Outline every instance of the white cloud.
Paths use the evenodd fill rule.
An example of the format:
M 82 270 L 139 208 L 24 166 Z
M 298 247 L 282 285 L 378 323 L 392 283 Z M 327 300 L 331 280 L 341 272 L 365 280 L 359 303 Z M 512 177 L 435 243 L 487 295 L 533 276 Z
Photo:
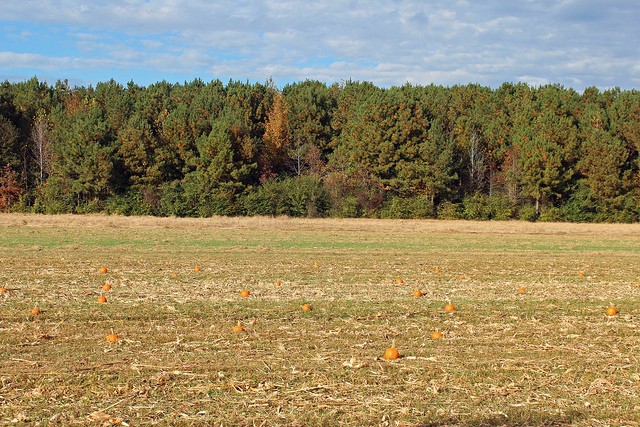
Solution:
M 79 0 L 9 0 L 3 7 L 3 20 L 9 22 L 1 31 L 12 44 L 0 46 L 5 51 L 4 70 L 24 69 L 23 63 L 41 64 L 64 75 L 73 64 L 74 69 L 104 67 L 104 80 L 114 77 L 113 73 L 141 70 L 178 74 L 180 80 L 203 77 L 264 80 L 271 76 L 278 82 L 317 79 L 330 83 L 350 78 L 387 86 L 413 82 L 417 84 L 464 84 L 472 82 L 498 87 L 502 82 L 522 80 L 536 85 L 544 83 L 637 86 L 639 51 L 631 41 L 640 38 L 637 7 L 634 0 L 619 0 L 607 5 L 595 0 L 555 0 L 516 2 L 510 0 L 464 1 L 323 0 L 310 3 L 302 0 L 241 0 L 233 2 L 210 2 L 206 0 L 116 0 L 108 2 Z M 55 32 L 59 44 L 67 44 L 63 54 L 31 44 L 34 34 Z
M 4 52 L 0 52 L 0 67 L 9 69 L 24 68 L 37 68 L 45 70 L 54 70 L 69 66 L 70 62 L 69 58 L 55 58 L 37 54 L 24 53 Z

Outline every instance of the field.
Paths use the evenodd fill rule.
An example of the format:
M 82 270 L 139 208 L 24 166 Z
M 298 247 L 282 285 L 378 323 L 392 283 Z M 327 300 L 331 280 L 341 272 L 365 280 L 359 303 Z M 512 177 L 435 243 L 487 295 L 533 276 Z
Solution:
M 340 220 L 299 220 L 284 218 L 223 218 L 199 219 L 13 215 L 0 215 L 0 285 L 8 290 L 0 293 L 0 425 L 364 426 L 640 426 L 640 225 L 593 225 L 507 222 Z M 399 349 L 399 359 L 384 359 L 388 347 Z M 113 332 L 119 336 L 115 343 L 104 339 Z M 607 316 L 608 307 L 616 307 L 617 315 Z M 449 302 L 456 308 L 449 313 L 443 309 Z M 101 293 L 108 302 L 96 302 Z M 232 332 L 237 324 L 245 331 Z

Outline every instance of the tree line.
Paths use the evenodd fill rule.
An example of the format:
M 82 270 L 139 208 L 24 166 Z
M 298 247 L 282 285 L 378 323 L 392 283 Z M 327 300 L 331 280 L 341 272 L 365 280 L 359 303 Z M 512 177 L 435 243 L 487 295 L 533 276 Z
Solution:
M 636 91 L 585 89 L 582 94 L 558 85 L 539 86 L 507 83 L 496 89 L 475 85 L 446 87 L 433 85 L 379 88 L 368 82 L 346 81 L 329 85 L 312 79 L 278 88 L 270 81 L 259 83 L 196 80 L 182 84 L 159 82 L 146 87 L 130 82 L 125 86 L 112 80 L 87 87 L 70 86 L 65 80 L 49 85 L 34 79 L 0 85 L 0 209 L 20 212 L 198 216 L 227 215 L 287 215 L 299 217 L 342 217 L 508 219 L 595 222 L 636 222 L 640 216 L 640 94 Z

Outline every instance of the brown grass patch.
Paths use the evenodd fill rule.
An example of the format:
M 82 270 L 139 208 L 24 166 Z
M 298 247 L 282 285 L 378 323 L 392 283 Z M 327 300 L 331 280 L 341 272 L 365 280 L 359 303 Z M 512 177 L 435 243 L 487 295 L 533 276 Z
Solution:
M 356 220 L 299 220 L 287 218 L 227 218 L 195 219 L 74 216 L 0 215 L 0 284 L 9 290 L 0 296 L 0 423 L 83 425 L 353 425 L 413 426 L 484 425 L 636 425 L 640 417 L 639 320 L 639 225 L 608 225 Z M 394 343 L 402 357 L 395 361 L 384 360 L 384 351 Z M 105 282 L 112 284 L 105 305 L 95 302 Z M 104 339 L 112 330 L 120 336 L 115 344 Z M 617 316 L 605 316 L 609 305 L 618 308 Z M 443 311 L 449 301 L 457 307 L 453 313 Z M 36 306 L 42 311 L 36 318 L 28 314 Z M 251 291 L 248 298 L 239 297 L 242 288 Z M 233 325 L 241 325 L 245 332 L 233 333 Z M 412 297 L 419 287 L 423 298 Z M 443 338 L 430 339 L 437 330 Z M 308 302 L 313 310 L 300 310 Z

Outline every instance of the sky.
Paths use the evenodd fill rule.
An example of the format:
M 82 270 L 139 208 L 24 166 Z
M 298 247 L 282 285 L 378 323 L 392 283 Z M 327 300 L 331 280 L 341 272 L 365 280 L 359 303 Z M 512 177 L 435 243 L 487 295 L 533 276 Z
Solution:
M 400 86 L 404 84 L 453 86 L 473 83 L 496 88 L 507 82 L 534 85 L 557 84 L 580 91 L 593 86 L 601 90 L 619 87 L 623 90 L 640 89 L 640 3 L 636 0 L 406 0 L 235 0 L 221 1 L 185 0 L 4 0 L 0 13 L 0 81 L 20 82 L 35 77 L 52 85 L 59 80 L 83 87 L 113 79 L 124 84 L 130 81 L 145 86 L 164 80 L 180 84 L 194 79 L 261 82 L 271 79 L 279 87 L 309 79 L 331 84 L 349 80 L 370 82 L 379 87 Z

